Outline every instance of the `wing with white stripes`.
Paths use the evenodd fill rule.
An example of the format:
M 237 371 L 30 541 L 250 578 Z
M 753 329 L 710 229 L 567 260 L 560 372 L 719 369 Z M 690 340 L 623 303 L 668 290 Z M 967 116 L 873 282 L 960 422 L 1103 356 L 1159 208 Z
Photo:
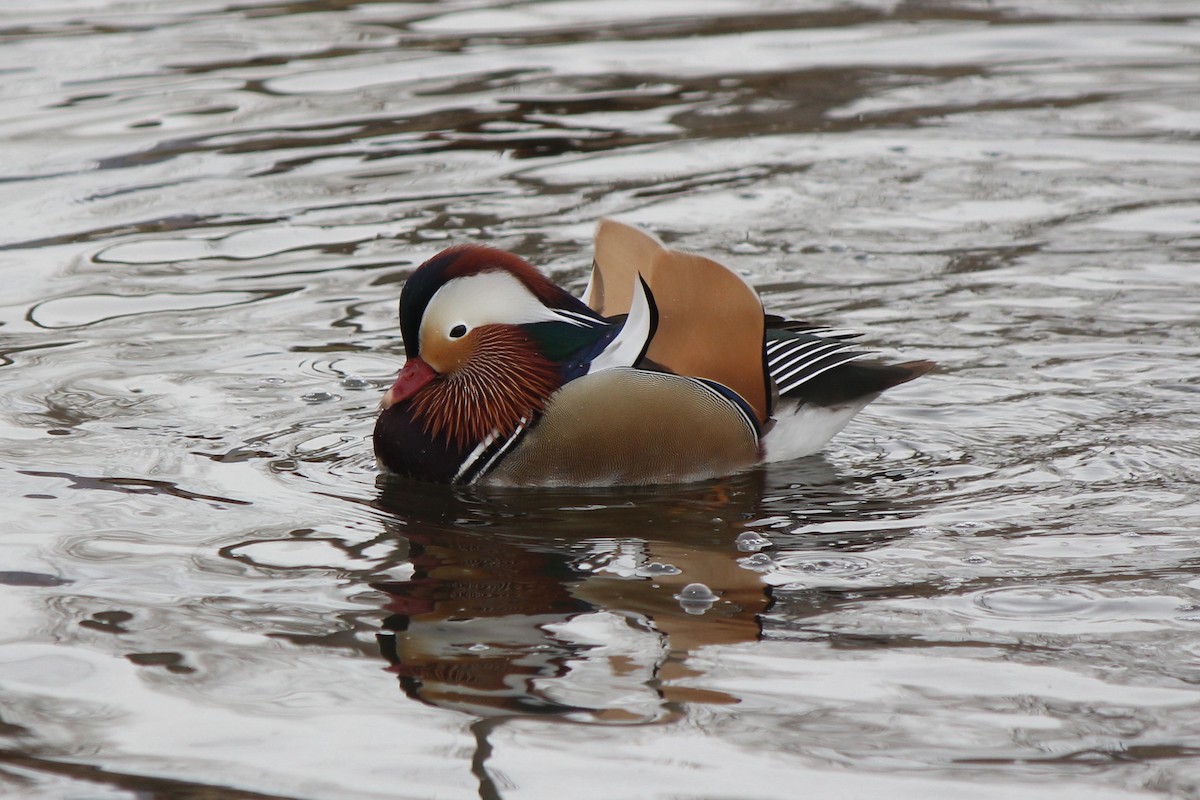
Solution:
M 828 338 L 808 332 L 797 332 L 776 328 L 768 331 L 768 337 L 765 345 L 767 369 L 781 396 L 785 395 L 810 380 L 833 368 L 870 354 L 845 341 L 845 334 Z

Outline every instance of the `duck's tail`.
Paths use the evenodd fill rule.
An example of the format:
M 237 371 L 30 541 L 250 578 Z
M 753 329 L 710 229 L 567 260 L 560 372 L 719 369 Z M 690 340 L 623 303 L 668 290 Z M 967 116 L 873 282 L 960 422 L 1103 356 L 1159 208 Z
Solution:
M 775 411 L 775 425 L 763 439 L 764 459 L 771 462 L 793 459 L 818 452 L 866 406 L 887 389 L 912 380 L 930 371 L 935 365 L 933 361 L 921 360 L 892 365 L 857 361 L 840 364 L 815 376 L 780 396 Z

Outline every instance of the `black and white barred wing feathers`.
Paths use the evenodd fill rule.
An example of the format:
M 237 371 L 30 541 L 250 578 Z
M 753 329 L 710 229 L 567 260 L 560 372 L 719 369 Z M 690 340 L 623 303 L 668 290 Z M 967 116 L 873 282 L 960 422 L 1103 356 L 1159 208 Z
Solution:
M 845 340 L 857 334 L 820 328 L 808 328 L 798 332 L 782 328 L 768 329 L 765 350 L 767 370 L 780 396 L 785 396 L 807 382 L 835 368 L 870 354 Z

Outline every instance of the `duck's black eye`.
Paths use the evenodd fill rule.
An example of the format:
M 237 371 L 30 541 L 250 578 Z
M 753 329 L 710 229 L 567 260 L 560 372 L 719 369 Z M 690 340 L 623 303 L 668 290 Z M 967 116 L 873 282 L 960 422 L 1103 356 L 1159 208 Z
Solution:
M 460 338 L 466 334 L 468 328 L 463 324 L 456 324 L 449 332 L 450 338 L 455 339 Z

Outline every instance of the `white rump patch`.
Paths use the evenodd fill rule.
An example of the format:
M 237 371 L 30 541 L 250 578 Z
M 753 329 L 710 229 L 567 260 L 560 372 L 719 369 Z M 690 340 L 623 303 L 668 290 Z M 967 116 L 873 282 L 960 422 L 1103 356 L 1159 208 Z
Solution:
M 796 405 L 792 403 L 782 402 L 776 410 L 774 426 L 763 439 L 765 462 L 785 461 L 817 453 L 867 405 L 878 396 L 871 395 L 851 403 L 832 407 L 823 407 L 808 403 Z

